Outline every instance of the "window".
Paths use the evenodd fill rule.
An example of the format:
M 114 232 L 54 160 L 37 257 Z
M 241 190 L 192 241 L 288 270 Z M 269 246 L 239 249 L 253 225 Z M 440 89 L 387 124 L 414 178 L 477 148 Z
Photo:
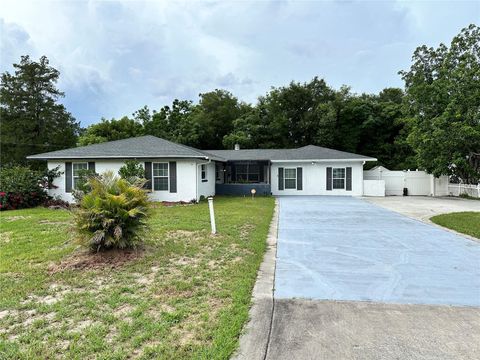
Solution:
M 201 178 L 202 182 L 206 182 L 208 181 L 207 174 L 207 166 L 206 164 L 202 164 L 201 167 Z
M 333 189 L 344 189 L 345 187 L 345 168 L 333 168 L 332 173 L 332 179 Z
M 260 170 L 261 166 L 256 163 L 238 163 L 235 165 L 236 175 L 236 182 L 243 183 L 256 183 L 260 182 Z
M 73 187 L 73 189 L 77 189 L 77 185 L 80 179 L 80 172 L 83 170 L 88 170 L 88 163 L 86 162 L 82 163 L 73 163 L 72 166 Z
M 153 179 L 154 191 L 168 191 L 169 174 L 168 163 L 154 163 L 152 164 L 153 168 Z
M 296 189 L 296 185 L 297 179 L 296 180 L 297 174 L 297 169 L 295 168 L 285 168 L 284 171 L 284 188 L 287 189 Z

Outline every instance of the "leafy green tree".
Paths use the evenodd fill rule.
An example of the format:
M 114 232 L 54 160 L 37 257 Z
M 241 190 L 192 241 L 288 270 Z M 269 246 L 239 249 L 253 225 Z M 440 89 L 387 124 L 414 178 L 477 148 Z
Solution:
M 403 104 L 404 94 L 402 90 L 397 88 L 388 88 L 383 90 L 377 95 L 364 95 L 352 97 L 345 106 L 346 110 L 342 114 L 342 119 L 349 118 L 350 131 L 344 126 L 340 126 L 338 134 L 345 138 L 355 139 L 356 144 L 343 144 L 342 149 L 378 158 L 378 163 L 392 170 L 399 169 L 412 168 L 416 166 L 413 157 L 413 150 L 404 140 L 407 125 L 404 120 L 404 108 Z M 356 145 L 354 147 L 347 145 Z
M 217 89 L 211 92 L 200 94 L 200 101 L 188 118 L 187 127 L 183 126 L 181 133 L 176 137 L 182 142 L 203 149 L 221 149 L 223 146 L 223 138 L 233 130 L 233 122 L 241 116 L 250 110 L 250 106 L 241 102 L 228 91 Z M 189 133 L 188 129 L 191 129 Z
M 79 137 L 78 144 L 82 146 L 109 141 L 118 140 L 132 137 L 141 136 L 143 133 L 143 127 L 141 123 L 125 116 L 118 120 L 114 119 L 108 120 L 102 118 L 101 122 L 88 126 L 85 132 Z
M 40 58 L 38 62 L 31 60 L 29 56 L 22 56 L 20 63 L 14 65 L 15 73 L 4 72 L 1 76 L 0 93 L 0 124 L 1 130 L 0 139 L 1 153 L 0 158 L 1 164 L 16 163 L 26 163 L 26 156 L 41 152 L 58 150 L 74 146 L 80 129 L 79 124 L 59 101 L 65 94 L 55 87 L 60 75 L 59 71 L 50 66 L 48 59 L 44 56 Z M 38 161 L 32 166 L 39 166 Z
M 400 71 L 405 84 L 407 97 L 406 102 L 411 129 L 408 140 L 416 152 L 419 166 L 436 175 L 449 174 L 457 177 L 468 183 L 477 183 L 480 177 L 480 28 L 472 24 L 454 37 L 449 47 L 441 43 L 436 49 L 423 46 L 416 48 L 413 57 L 413 63 L 408 71 Z
M 147 107 L 138 111 L 134 114 L 137 119 L 142 121 L 144 128 L 144 134 L 152 135 L 169 140 L 190 145 L 197 144 L 199 136 L 198 126 L 190 121 L 190 117 L 194 109 L 194 106 L 191 101 L 174 99 L 171 107 L 167 106 L 162 107 L 159 111 L 155 111 L 151 114 Z
M 310 144 L 316 144 L 324 146 L 332 146 L 333 140 L 333 133 L 336 123 L 335 92 L 321 79 L 315 78 L 307 83 L 292 82 L 286 87 L 274 88 L 264 96 L 260 97 L 256 107 L 234 121 L 234 130 L 224 138 L 224 145 L 230 147 L 236 142 L 250 147 L 273 148 L 285 148 L 302 146 Z
M 134 182 L 138 179 L 142 179 L 145 178 L 145 171 L 143 165 L 137 160 L 127 160 L 124 165 L 120 168 L 118 173 L 121 177 L 122 178 L 127 180 L 130 182 Z

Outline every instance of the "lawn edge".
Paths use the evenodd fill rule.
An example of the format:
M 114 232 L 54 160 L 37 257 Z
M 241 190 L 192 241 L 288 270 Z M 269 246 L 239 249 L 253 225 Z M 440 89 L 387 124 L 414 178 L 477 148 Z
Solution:
M 274 303 L 273 298 L 275 274 L 277 243 L 279 212 L 279 201 L 275 198 L 275 203 L 274 210 L 267 237 L 267 248 L 262 262 L 257 273 L 257 278 L 252 293 L 252 305 L 249 311 L 249 319 L 243 328 L 241 334 L 239 341 L 239 346 L 231 358 L 233 360 L 249 360 L 264 359 L 268 347 Z
M 426 219 L 426 222 L 439 228 L 450 232 L 457 235 L 462 236 L 468 239 L 476 242 L 480 242 L 480 238 L 475 237 L 468 234 L 463 233 L 447 227 L 434 222 L 432 218 L 439 216 L 466 212 L 473 212 L 471 211 L 455 211 L 453 212 L 443 213 L 434 215 Z

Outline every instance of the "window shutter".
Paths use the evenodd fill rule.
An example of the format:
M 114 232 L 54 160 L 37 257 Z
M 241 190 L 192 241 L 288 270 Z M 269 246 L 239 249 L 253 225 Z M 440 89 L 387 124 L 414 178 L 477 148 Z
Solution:
M 284 190 L 284 168 L 280 167 L 279 169 L 278 167 L 278 190 Z
M 145 178 L 147 181 L 144 186 L 145 190 L 146 189 L 152 190 L 152 162 L 145 162 Z
M 88 170 L 94 172 L 95 174 L 95 162 L 88 162 Z
M 177 169 L 176 162 L 174 161 L 170 162 L 169 163 L 169 174 L 170 180 L 169 178 L 170 184 L 170 193 L 176 193 L 177 191 Z
M 346 189 L 347 191 L 351 191 L 352 189 L 352 167 L 347 167 L 346 170 Z
M 303 183 L 302 185 L 303 177 L 303 172 L 301 167 L 298 167 L 297 170 L 297 190 L 303 190 Z
M 332 167 L 327 167 L 326 170 L 326 190 L 332 190 Z
M 67 193 L 71 193 L 72 191 L 72 162 L 66 162 L 65 165 L 65 192 Z

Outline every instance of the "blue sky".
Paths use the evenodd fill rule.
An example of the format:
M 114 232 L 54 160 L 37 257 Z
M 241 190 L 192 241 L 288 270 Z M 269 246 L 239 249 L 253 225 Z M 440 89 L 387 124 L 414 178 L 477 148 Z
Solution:
M 253 102 L 273 86 L 281 86 L 293 81 L 307 81 L 316 76 L 325 78 L 327 83 L 337 88 L 344 84 L 351 86 L 354 92 L 377 92 L 386 87 L 403 85 L 397 71 L 408 68 L 413 51 L 419 45 L 437 46 L 441 42 L 447 43 L 464 27 L 471 23 L 480 23 L 480 1 L 472 1 L 189 1 L 38 1 L 6 0 L 0 6 L 0 71 L 11 70 L 11 64 L 18 61 L 21 55 L 28 54 L 35 58 L 45 54 L 61 73 L 59 86 L 65 93 L 64 104 L 84 126 L 99 121 L 101 117 L 111 118 L 130 114 L 145 104 L 155 110 L 177 98 L 197 101 L 199 93 L 221 88 L 231 91 L 241 100 Z

